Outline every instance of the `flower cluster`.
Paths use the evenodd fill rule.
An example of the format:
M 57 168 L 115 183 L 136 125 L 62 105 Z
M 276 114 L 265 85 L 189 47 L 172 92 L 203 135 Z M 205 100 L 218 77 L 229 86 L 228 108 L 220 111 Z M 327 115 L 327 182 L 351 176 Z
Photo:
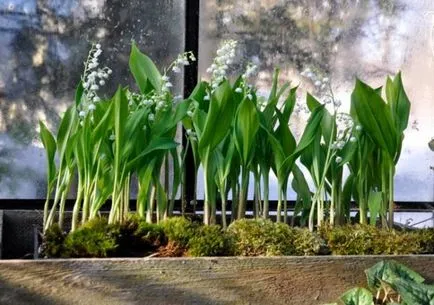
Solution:
M 211 74 L 211 85 L 213 89 L 217 88 L 222 81 L 226 78 L 227 71 L 229 67 L 233 62 L 236 52 L 237 41 L 233 40 L 227 40 L 222 43 L 220 47 L 217 51 L 217 55 L 213 61 L 212 65 L 207 69 L 207 73 Z
M 337 112 L 337 109 L 342 105 L 341 101 L 335 98 L 332 89 L 330 82 L 330 79 L 326 76 L 321 75 L 321 73 L 313 70 L 311 68 L 307 68 L 299 74 L 309 79 L 314 85 L 318 92 L 323 93 L 325 96 L 324 103 L 327 105 L 332 104 L 335 112 Z
M 335 150 L 342 150 L 345 145 L 349 142 L 353 143 L 357 142 L 357 139 L 352 132 L 354 127 L 354 122 L 350 115 L 346 113 L 337 113 L 336 118 L 337 127 L 336 140 L 332 144 L 331 148 Z M 336 158 L 336 162 L 339 163 L 343 160 L 338 155 Z M 361 126 L 356 126 L 355 130 L 359 131 L 361 130 Z
M 189 62 L 195 62 L 196 60 L 196 58 L 193 52 L 191 51 L 183 53 L 179 55 L 178 55 L 177 59 L 171 64 L 171 68 L 174 73 L 180 73 L 181 71 L 181 67 L 186 66 L 187 66 L 191 63 Z
M 83 119 L 88 113 L 92 114 L 96 107 L 95 103 L 97 103 L 101 100 L 97 93 L 101 86 L 105 85 L 106 81 L 112 73 L 111 69 L 107 67 L 102 68 L 98 68 L 99 64 L 98 58 L 102 53 L 101 44 L 96 44 L 91 47 L 88 57 L 85 63 L 85 67 L 84 72 L 81 79 L 84 90 L 79 115 Z
M 329 85 L 329 78 L 327 77 L 323 77 L 319 74 L 321 73 L 316 72 L 310 68 L 306 68 L 305 70 L 300 73 L 300 75 L 307 78 L 311 80 L 315 87 L 320 90 L 326 90 Z

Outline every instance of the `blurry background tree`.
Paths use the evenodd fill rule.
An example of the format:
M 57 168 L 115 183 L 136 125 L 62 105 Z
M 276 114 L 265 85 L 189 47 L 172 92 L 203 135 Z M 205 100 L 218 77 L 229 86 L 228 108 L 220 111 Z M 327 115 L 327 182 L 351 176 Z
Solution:
M 119 84 L 127 85 L 133 83 L 128 68 L 128 62 L 130 43 L 133 38 L 162 68 L 170 62 L 183 48 L 184 20 L 184 1 L 119 0 L 5 0 L 0 2 L 0 194 L 0 198 L 43 198 L 45 194 L 45 169 L 44 152 L 40 148 L 37 123 L 39 119 L 45 120 L 50 128 L 55 128 L 61 114 L 73 100 L 75 87 L 78 82 L 83 69 L 83 64 L 91 44 L 98 42 L 103 46 L 102 62 L 113 70 L 112 76 L 105 87 L 105 92 L 109 97 Z M 177 79 L 179 88 L 181 79 Z

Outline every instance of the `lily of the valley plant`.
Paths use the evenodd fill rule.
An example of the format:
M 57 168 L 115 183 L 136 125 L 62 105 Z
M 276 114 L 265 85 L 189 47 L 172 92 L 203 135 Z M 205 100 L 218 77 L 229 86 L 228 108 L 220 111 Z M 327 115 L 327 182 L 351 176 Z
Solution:
M 44 210 L 44 231 L 57 221 L 61 228 L 64 224 L 65 203 L 73 184 L 77 185 L 76 201 L 73 209 L 72 230 L 98 215 L 103 205 L 110 204 L 109 223 L 121 222 L 128 218 L 132 183 L 137 183 L 136 213 L 150 222 L 162 220 L 172 215 L 178 190 L 188 179 L 183 172 L 185 155 L 189 145 L 192 149 L 196 174 L 202 166 L 205 195 L 203 220 L 205 224 L 217 223 L 217 213 L 221 210 L 223 227 L 227 227 L 227 215 L 233 220 L 245 217 L 248 202 L 249 182 L 253 178 L 254 196 L 253 212 L 255 217 L 270 218 L 269 192 L 271 175 L 275 175 L 278 185 L 277 222 L 288 222 L 287 192 L 290 187 L 296 192 L 297 198 L 292 225 L 296 217 L 311 230 L 327 222 L 331 225 L 348 223 L 351 199 L 355 200 L 359 207 L 360 223 L 368 223 L 368 214 L 373 225 L 379 215 L 385 226 L 393 223 L 393 180 L 402 145 L 403 134 L 408 122 L 410 104 L 403 88 L 400 73 L 393 79 L 388 78 L 384 89 L 386 100 L 381 97 L 381 88 L 374 89 L 358 80 L 352 95 L 350 113 L 342 113 L 327 80 L 321 88 L 330 88 L 328 100 L 324 104 L 308 93 L 305 107 L 310 114 L 301 138 L 296 139 L 290 127 L 290 118 L 297 114 L 297 87 L 291 87 L 289 83 L 280 84 L 278 68 L 274 73 L 271 90 L 268 97 L 259 96 L 254 85 L 256 66 L 248 64 L 242 74 L 232 80 L 228 76 L 236 54 L 236 41 L 225 41 L 217 52 L 217 56 L 208 70 L 210 81 L 200 81 L 191 95 L 186 100 L 172 94 L 171 76 L 196 59 L 191 52 L 182 54 L 168 67 L 160 71 L 154 63 L 132 43 L 129 66 L 139 90 L 120 86 L 112 98 L 102 98 L 98 92 L 113 72 L 110 68 L 100 66 L 99 60 L 102 50 L 99 44 L 92 46 L 76 93 L 75 101 L 64 114 L 55 136 L 40 122 L 41 139 L 47 153 L 47 198 Z M 186 148 L 176 143 L 176 133 L 181 124 L 189 141 Z M 344 167 L 349 169 L 350 175 L 344 180 Z M 313 189 L 309 185 L 308 180 L 313 180 Z

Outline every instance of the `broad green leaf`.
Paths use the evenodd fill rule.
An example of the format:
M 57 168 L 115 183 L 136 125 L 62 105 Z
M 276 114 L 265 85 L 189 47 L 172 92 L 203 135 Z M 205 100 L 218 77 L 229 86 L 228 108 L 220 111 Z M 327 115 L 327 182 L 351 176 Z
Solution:
M 230 128 L 233 120 L 237 105 L 233 103 L 232 94 L 232 89 L 228 81 L 226 79 L 215 91 L 211 98 L 209 111 L 207 114 L 204 128 L 199 140 L 199 149 L 202 150 L 208 147 L 212 150 L 224 139 Z
M 129 66 L 135 80 L 142 93 L 147 93 L 153 89 L 154 90 L 159 91 L 161 88 L 161 75 L 157 68 L 151 59 L 140 51 L 137 47 L 135 42 L 133 42 L 132 45 L 129 62 Z M 150 88 L 149 83 L 152 87 Z
M 382 98 L 375 91 L 375 90 L 359 80 L 357 80 L 355 88 L 351 96 L 352 105 L 362 126 L 377 145 L 387 152 L 392 159 L 395 156 L 397 148 L 396 137 L 397 132 L 395 127 L 393 124 L 392 115 L 390 110 Z
M 290 89 L 289 94 L 284 103 L 283 114 L 284 120 L 287 122 L 289 122 L 291 115 L 293 112 L 296 102 L 296 92 L 298 88 L 298 86 Z
M 274 134 L 279 141 L 282 146 L 284 152 L 286 156 L 288 156 L 293 153 L 296 147 L 296 141 L 289 128 L 288 122 L 285 119 L 278 109 L 276 109 L 276 115 L 278 116 L 279 124 L 279 125 Z
M 151 187 L 151 185 L 153 174 L 156 164 L 157 158 L 153 158 L 148 161 L 146 166 L 141 167 L 138 169 L 139 189 L 138 188 L 137 202 L 138 210 L 142 209 L 141 211 L 142 215 L 146 209 L 146 205 L 148 202 L 149 191 Z
M 316 136 L 319 131 L 320 124 L 322 120 L 324 113 L 325 109 L 323 105 L 314 109 L 308 121 L 308 122 L 295 151 L 283 161 L 278 171 L 283 173 L 288 172 L 287 168 L 292 168 L 295 161 L 306 148 L 312 143 Z
M 115 103 L 111 102 L 107 105 L 103 105 L 106 103 L 99 103 L 96 108 L 97 108 L 96 111 L 101 110 L 102 113 L 103 111 L 103 116 L 98 120 L 97 121 L 98 123 L 92 131 L 92 142 L 95 142 L 107 136 L 107 132 L 112 128 L 114 120 L 113 119 L 113 106 L 114 104 Z
M 434 285 L 427 285 L 406 280 L 402 279 L 403 278 L 398 278 L 393 282 L 392 287 L 398 292 L 405 304 L 410 305 L 434 305 Z
M 403 86 L 400 71 L 393 80 L 393 81 L 389 78 L 387 78 L 386 90 L 386 94 L 388 102 L 390 106 L 395 126 L 398 132 L 401 133 L 407 128 L 410 111 L 411 104 L 405 91 Z
M 83 92 L 84 94 L 84 89 L 82 81 L 80 81 L 76 89 L 75 94 L 75 104 L 77 108 L 80 104 L 82 99 Z
M 174 111 L 168 111 L 164 112 L 157 122 L 153 125 L 152 130 L 152 134 L 166 136 L 166 133 L 172 131 L 178 124 L 180 122 L 186 117 L 189 107 L 190 103 L 189 99 L 181 102 L 176 105 Z M 192 126 L 188 127 L 192 129 Z
M 47 171 L 48 185 L 50 185 L 54 182 L 56 174 L 55 156 L 56 150 L 56 142 L 54 137 L 43 122 L 39 120 L 40 130 L 40 137 L 43 145 L 46 151 L 47 167 L 48 167 Z
M 143 152 L 142 152 L 137 156 L 130 161 L 128 163 L 126 167 L 127 171 L 129 171 L 137 167 L 137 164 L 148 155 L 156 151 L 163 150 L 168 150 L 176 148 L 178 144 L 171 138 L 156 138 L 151 141 Z
M 157 193 L 157 201 L 158 205 L 159 215 L 163 215 L 167 207 L 167 195 L 164 188 L 158 179 L 154 179 L 154 185 L 156 185 Z
M 379 214 L 381 210 L 382 196 L 382 192 L 378 191 L 377 192 L 373 191 L 372 190 L 369 194 L 368 199 L 368 206 L 370 214 L 370 224 L 375 226 L 376 224 L 377 217 Z
M 127 120 L 128 116 L 128 102 L 127 98 L 123 89 L 119 86 L 117 91 L 113 99 L 114 107 L 113 115 L 115 140 L 114 141 L 114 157 L 115 155 L 114 163 L 114 167 L 115 173 L 120 174 L 120 168 L 122 160 L 122 155 L 121 155 L 125 141 L 124 140 L 124 136 L 125 124 Z
M 374 305 L 372 293 L 368 290 L 364 288 L 354 288 L 344 293 L 340 298 L 341 301 L 346 305 Z
M 251 157 L 252 152 L 254 149 L 254 142 L 257 132 L 259 128 L 259 118 L 257 112 L 256 107 L 251 99 L 245 98 L 241 103 L 237 112 L 236 120 L 235 125 L 235 137 L 237 148 L 240 154 L 242 162 L 245 166 L 249 164 Z
M 143 130 L 143 127 L 146 123 L 149 110 L 148 108 L 140 108 L 128 116 L 127 120 L 124 123 L 125 126 L 122 138 L 123 142 L 121 145 L 121 156 L 124 161 L 128 160 L 131 154 L 135 147 L 143 147 L 139 144 L 144 144 L 144 141 L 132 141 L 131 139 L 142 138 L 138 136 Z
M 424 282 L 424 278 L 414 271 L 404 265 L 392 260 L 386 261 L 381 261 L 365 271 L 367 278 L 368 285 L 373 291 L 381 287 L 381 282 L 383 281 L 392 284 L 399 278 L 400 279 L 416 283 L 420 283 Z
M 57 136 L 57 151 L 58 157 L 60 161 L 60 169 L 61 169 L 71 163 L 70 161 L 66 159 L 67 155 L 66 152 L 70 144 L 70 140 L 72 136 L 76 131 L 78 124 L 78 117 L 77 112 L 75 106 L 70 106 L 65 112 L 60 124 Z
M 350 211 L 351 199 L 353 194 L 353 190 L 355 177 L 353 173 L 351 173 L 347 178 L 344 184 L 342 192 L 342 197 L 341 199 L 342 203 L 345 207 L 345 214 L 348 219 L 349 219 L 350 215 Z
M 311 203 L 312 194 L 309 188 L 309 186 L 303 173 L 297 165 L 294 165 L 292 169 L 293 177 L 292 186 L 293 190 L 297 193 L 297 199 L 299 199 L 303 203 L 302 207 L 297 207 L 297 205 L 294 212 L 296 215 L 302 210 L 298 208 L 310 209 Z
M 324 138 L 325 143 L 327 144 L 331 143 L 331 139 L 336 137 L 336 121 L 334 116 L 330 114 L 328 110 L 324 107 L 324 114 L 321 123 L 321 132 Z M 316 108 L 321 106 L 322 104 L 316 100 L 313 96 L 308 93 L 307 94 L 307 104 L 310 111 L 312 111 Z

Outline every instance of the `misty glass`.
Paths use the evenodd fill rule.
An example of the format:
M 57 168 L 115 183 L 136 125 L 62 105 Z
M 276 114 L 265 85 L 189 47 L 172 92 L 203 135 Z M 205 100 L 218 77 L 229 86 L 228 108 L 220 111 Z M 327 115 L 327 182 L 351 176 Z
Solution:
M 45 154 L 38 137 L 38 120 L 43 120 L 51 130 L 56 131 L 62 112 L 73 102 L 74 92 L 83 69 L 83 64 L 91 44 L 99 42 L 102 46 L 101 64 L 111 68 L 114 72 L 104 89 L 104 95 L 111 96 L 119 84 L 134 86 L 128 67 L 128 62 L 131 40 L 135 40 L 142 51 L 148 54 L 161 68 L 167 65 L 183 50 L 184 40 L 184 1 L 164 0 L 160 1 L 146 0 L 1 0 L 0 5 L 0 198 L 44 198 L 46 183 Z M 180 91 L 182 78 L 175 80 L 176 89 Z
M 412 104 L 409 126 L 405 133 L 402 155 L 397 168 L 395 198 L 399 201 L 434 201 L 434 152 L 429 149 L 428 143 L 434 136 L 434 1 L 412 0 L 256 0 L 246 1 L 224 0 L 201 1 L 200 46 L 200 75 L 206 79 L 206 70 L 220 41 L 227 39 L 235 39 L 239 42 L 237 63 L 232 66 L 233 73 L 239 73 L 249 61 L 260 66 L 256 84 L 261 94 L 267 94 L 270 88 L 273 66 L 281 67 L 281 81 L 291 81 L 293 85 L 300 85 L 299 95 L 300 103 L 304 103 L 306 89 L 321 99 L 322 95 L 319 79 L 330 78 L 335 96 L 342 101 L 343 109 L 349 109 L 350 95 L 357 77 L 374 86 L 383 85 L 387 75 L 392 75 L 401 70 L 405 87 Z M 291 129 L 299 135 L 304 125 L 305 117 L 294 117 Z M 270 189 L 273 199 L 277 199 L 277 184 L 275 180 Z M 317 77 L 313 81 L 305 76 L 307 68 Z

